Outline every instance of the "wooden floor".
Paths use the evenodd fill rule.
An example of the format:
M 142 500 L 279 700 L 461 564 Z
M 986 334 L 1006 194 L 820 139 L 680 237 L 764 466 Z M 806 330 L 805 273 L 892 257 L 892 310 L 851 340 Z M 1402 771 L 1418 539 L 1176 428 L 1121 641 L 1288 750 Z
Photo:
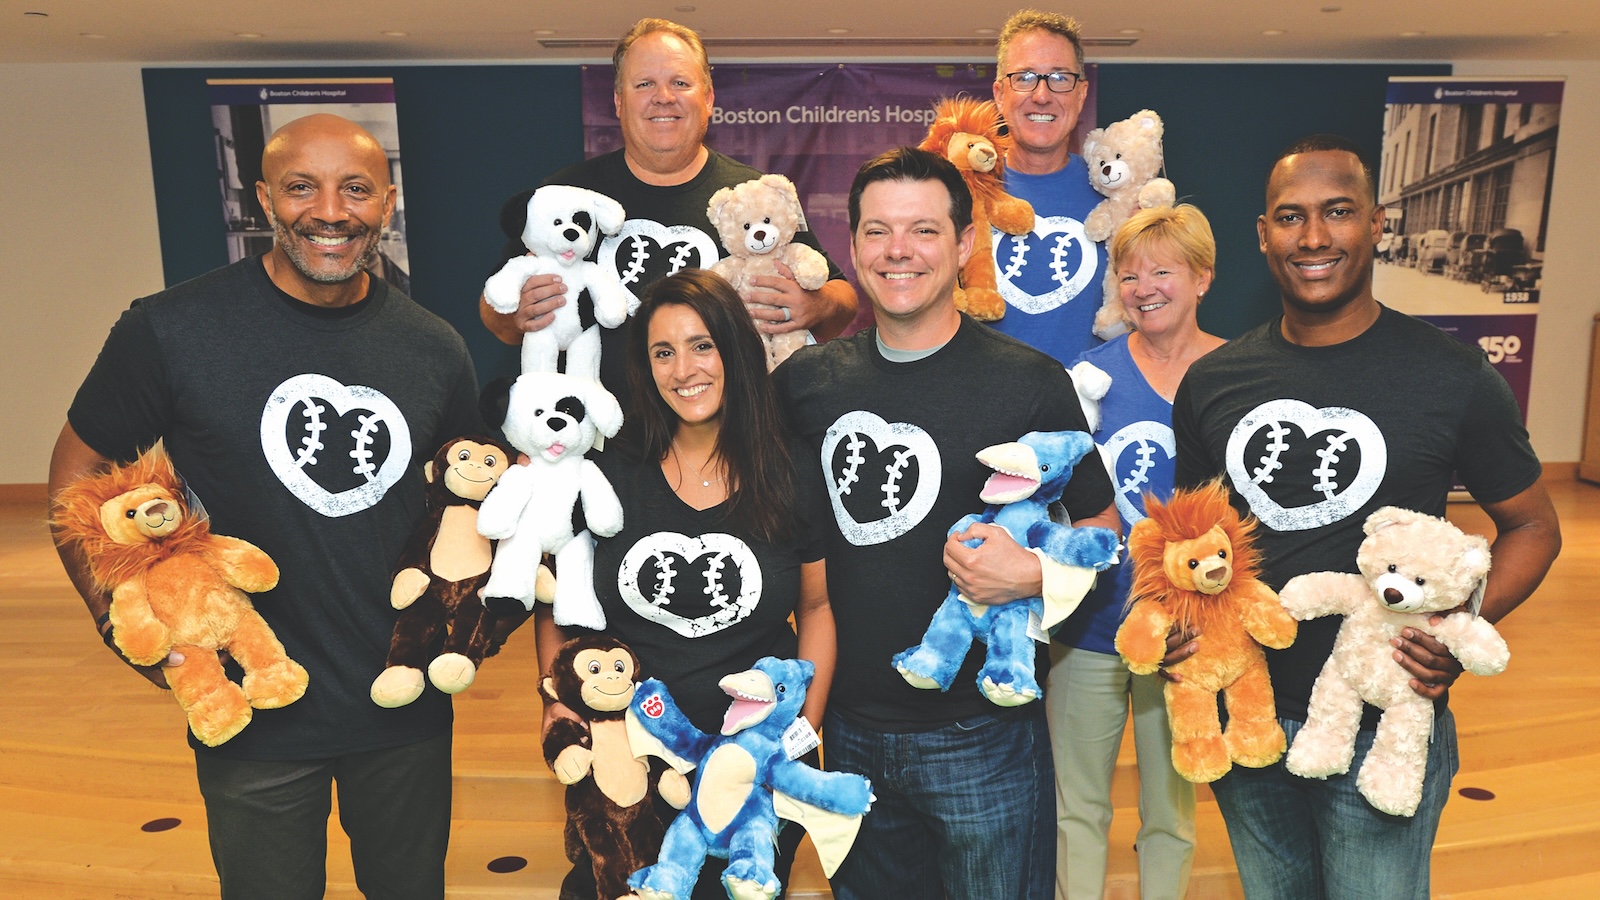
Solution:
M 0 504 L 0 678 L 7 687 L 0 708 L 0 898 L 186 898 L 216 895 L 199 798 L 177 704 L 122 667 L 101 645 L 58 565 L 36 507 Z M 1600 644 L 1600 487 L 1561 480 L 1550 485 L 1563 521 L 1566 548 L 1541 591 L 1501 627 L 1515 653 L 1512 667 L 1500 677 L 1462 679 L 1452 698 L 1460 729 L 1462 766 L 1432 859 L 1435 895 L 1454 898 L 1600 898 L 1600 678 L 1592 650 Z M 539 712 L 529 635 L 518 635 L 457 701 L 455 822 L 448 865 L 449 896 L 553 898 L 565 864 L 560 851 L 561 789 L 537 756 L 535 730 Z M 1203 790 L 1198 817 L 1199 846 L 1190 898 L 1242 897 L 1217 807 Z M 1117 776 L 1108 897 L 1138 897 L 1133 843 L 1136 793 L 1130 748 L 1125 745 Z M 344 838 L 336 822 L 330 824 L 329 897 L 356 897 Z M 793 897 L 827 897 L 827 886 L 808 848 L 792 879 Z M 1489 523 L 1475 505 L 1453 505 L 1450 516 L 1466 529 L 1484 532 Z

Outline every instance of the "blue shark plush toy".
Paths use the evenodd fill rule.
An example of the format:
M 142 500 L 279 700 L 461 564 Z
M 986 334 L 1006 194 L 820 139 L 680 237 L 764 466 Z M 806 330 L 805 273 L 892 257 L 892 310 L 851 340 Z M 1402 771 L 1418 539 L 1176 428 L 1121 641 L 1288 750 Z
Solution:
M 699 767 L 689 804 L 668 828 L 657 864 L 635 872 L 628 882 L 642 900 L 689 900 L 707 854 L 729 860 L 723 879 L 729 897 L 735 900 L 769 900 L 781 887 L 773 870 L 777 816 L 800 822 L 811 836 L 829 877 L 846 855 L 872 799 L 869 782 L 858 774 L 823 772 L 788 757 L 782 738 L 799 714 L 815 669 L 809 661 L 764 657 L 750 670 L 723 678 L 719 686 L 733 698 L 719 737 L 703 734 L 681 713 L 661 682 L 651 678 L 638 685 L 628 714 L 628 730 L 635 755 L 659 755 L 681 773 Z
M 949 532 L 954 535 L 977 523 L 993 523 L 1003 527 L 1022 546 L 1040 551 L 1059 563 L 1088 572 L 1103 570 L 1116 562 L 1119 546 L 1116 532 L 1096 527 L 1073 528 L 1050 521 L 1048 505 L 1060 499 L 1078 461 L 1096 449 L 1091 437 L 1081 431 L 1030 432 L 1019 441 L 987 447 L 976 455 L 979 461 L 996 470 L 979 495 L 989 505 L 982 515 L 964 516 Z M 995 606 L 981 605 L 962 597 L 954 583 L 919 644 L 896 655 L 891 662 L 909 684 L 917 688 L 949 690 L 974 638 L 988 644 L 985 663 L 978 675 L 979 688 L 993 704 L 1013 707 L 1039 698 L 1041 691 L 1035 676 L 1034 637 L 1030 635 L 1030 619 L 1037 616 L 1040 633 L 1065 617 L 1092 585 L 1092 577 L 1077 581 L 1082 590 L 1076 597 L 1050 599 L 1070 601 L 1058 610 L 1047 611 L 1043 597 L 1026 598 Z M 970 540 L 966 546 L 978 546 L 979 540 Z

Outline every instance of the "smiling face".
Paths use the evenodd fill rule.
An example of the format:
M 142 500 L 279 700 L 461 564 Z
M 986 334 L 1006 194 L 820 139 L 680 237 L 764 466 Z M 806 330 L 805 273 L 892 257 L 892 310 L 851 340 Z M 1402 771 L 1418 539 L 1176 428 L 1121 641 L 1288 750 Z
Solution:
M 860 219 L 852 239 L 853 260 L 861 286 L 869 296 L 880 325 L 906 329 L 923 321 L 954 315 L 954 295 L 958 274 L 971 254 L 975 233 L 970 225 L 958 232 L 951 217 L 951 196 L 941 181 L 895 179 L 870 182 L 860 194 Z
M 257 196 L 272 225 L 275 239 L 272 257 L 288 265 L 275 266 L 274 281 L 292 295 L 304 300 L 316 294 L 319 286 L 347 284 L 357 278 L 376 255 L 381 234 L 393 210 L 396 190 L 389 180 L 387 158 L 381 146 L 366 131 L 345 119 L 329 115 L 316 115 L 293 121 L 274 134 L 263 154 L 263 180 L 257 183 Z
M 613 99 L 624 137 L 625 151 L 631 162 L 648 162 L 656 172 L 674 164 L 680 168 L 698 157 L 714 105 L 714 93 L 699 56 L 689 44 L 673 34 L 656 31 L 641 37 L 626 50 Z
M 721 355 L 700 315 L 687 305 L 670 303 L 659 307 L 650 318 L 647 329 L 647 346 L 654 382 L 663 399 L 679 420 L 679 425 L 719 424 L 723 409 L 724 373 Z
M 1003 64 L 993 85 L 993 97 L 1006 122 L 1015 146 L 1007 161 L 1010 166 L 1019 171 L 1035 174 L 1046 174 L 1060 169 L 1067 161 L 1069 139 L 1077 123 L 1087 95 L 1087 84 L 1081 81 L 1071 93 L 1054 93 L 1041 81 L 1031 93 L 1022 93 L 1012 88 L 1005 76 L 1013 72 L 1032 71 L 1042 75 L 1058 71 L 1082 74 L 1071 42 L 1056 33 L 1036 29 L 1019 33 L 1010 41 Z
M 1374 203 L 1372 189 L 1356 156 L 1341 150 L 1322 150 L 1286 156 L 1276 164 L 1267 185 L 1267 212 L 1258 219 L 1258 238 L 1269 269 L 1280 290 L 1287 314 L 1335 315 L 1354 304 L 1377 304 L 1372 294 L 1373 259 L 1385 220 L 1384 209 Z
M 1120 296 L 1126 315 L 1140 333 L 1149 336 L 1170 334 L 1187 327 L 1197 327 L 1196 315 L 1200 299 L 1210 286 L 1214 274 L 1208 269 L 1195 270 L 1171 247 L 1163 243 L 1151 243 L 1143 250 L 1130 253 L 1126 259 L 1118 260 L 1117 273 Z

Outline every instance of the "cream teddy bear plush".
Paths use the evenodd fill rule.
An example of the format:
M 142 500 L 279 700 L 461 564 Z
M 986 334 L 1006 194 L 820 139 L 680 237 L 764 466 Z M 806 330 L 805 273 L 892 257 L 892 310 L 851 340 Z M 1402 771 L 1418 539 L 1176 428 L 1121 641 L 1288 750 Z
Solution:
M 715 263 L 710 270 L 728 280 L 743 298 L 759 297 L 763 291 L 753 284 L 756 277 L 782 277 L 776 264 L 786 265 L 802 290 L 815 291 L 828 281 L 828 261 L 812 247 L 792 241 L 797 231 L 801 230 L 805 219 L 795 186 L 783 175 L 770 174 L 715 192 L 708 205 L 707 214 L 729 255 Z M 815 341 L 809 331 L 798 330 L 780 334 L 763 334 L 769 372 L 799 348 Z M 751 305 L 769 309 L 777 308 L 755 302 Z
M 1092 131 L 1086 136 L 1082 154 L 1088 166 L 1091 187 L 1106 198 L 1091 211 L 1084 221 L 1087 238 L 1097 242 L 1107 242 L 1122 224 L 1138 210 L 1173 205 L 1176 195 L 1173 183 L 1160 175 L 1163 165 L 1162 139 L 1164 128 L 1161 118 L 1152 110 L 1141 110 L 1129 118 Z M 1107 271 L 1104 283 L 1103 302 L 1094 322 L 1093 332 L 1106 341 L 1131 329 L 1120 302 L 1116 272 Z
M 1375 808 L 1392 815 L 1411 816 L 1419 806 L 1434 715 L 1434 704 L 1411 689 L 1409 673 L 1394 661 L 1391 640 L 1407 627 L 1429 634 L 1446 645 L 1466 670 L 1479 675 L 1499 674 L 1510 659 L 1506 643 L 1490 623 L 1468 611 L 1449 612 L 1480 597 L 1490 566 L 1489 544 L 1479 536 L 1465 534 L 1446 520 L 1395 507 L 1383 507 L 1367 518 L 1356 561 L 1361 574 L 1322 572 L 1292 577 L 1279 596 L 1289 613 L 1301 621 L 1327 615 L 1345 616 L 1332 652 L 1313 687 L 1306 722 L 1287 753 L 1286 768 L 1298 776 L 1319 779 L 1349 771 L 1365 702 L 1383 709 L 1374 741 L 1357 776 L 1357 788 Z M 1438 625 L 1429 623 L 1431 615 L 1448 613 Z

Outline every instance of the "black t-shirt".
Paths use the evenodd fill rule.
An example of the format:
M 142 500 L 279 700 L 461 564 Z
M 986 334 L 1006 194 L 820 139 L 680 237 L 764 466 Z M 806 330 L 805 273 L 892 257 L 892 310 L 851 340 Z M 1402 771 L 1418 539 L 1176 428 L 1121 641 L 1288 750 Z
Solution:
M 996 708 L 978 692 L 975 682 L 985 645 L 975 642 L 949 693 L 911 688 L 891 665 L 892 655 L 918 643 L 951 584 L 941 558 L 948 531 L 963 515 L 982 512 L 981 489 L 992 471 L 974 458 L 981 448 L 1016 440 L 1031 431 L 1088 430 L 1068 373 L 1051 357 L 963 316 L 956 336 L 927 358 L 899 364 L 885 360 L 877 349 L 873 330 L 799 351 L 773 375 L 795 432 L 809 447 L 811 464 L 822 473 L 833 513 L 828 545 L 828 584 L 838 633 L 839 657 L 830 708 L 868 728 L 891 732 L 928 731 Z M 1113 502 L 1112 486 L 1097 456 L 1079 463 L 1062 499 L 1074 520 L 1099 513 Z M 1041 674 L 1049 667 L 1042 643 L 1036 660 Z
M 715 191 L 761 177 L 758 170 L 712 150 L 700 172 L 684 184 L 666 186 L 650 185 L 633 176 L 620 149 L 562 169 L 541 183 L 577 186 L 609 196 L 623 206 L 627 219 L 619 235 L 604 237 L 596 253 L 598 262 L 613 267 L 625 285 L 638 297 L 655 280 L 684 268 L 708 268 L 728 254 L 706 212 Z M 602 329 L 602 383 L 627 406 L 628 395 L 623 363 L 623 328 Z M 524 191 L 510 198 L 501 210 L 501 226 L 508 239 L 502 253 L 502 261 L 528 252 L 520 237 L 526 221 L 526 205 L 533 191 Z M 811 231 L 798 232 L 794 240 L 825 253 Z M 843 279 L 842 271 L 829 259 L 829 279 Z
M 705 733 L 717 734 L 731 699 L 716 685 L 724 676 L 747 670 L 762 656 L 795 657 L 798 638 L 787 620 L 799 601 L 801 564 L 824 558 L 826 520 L 825 493 L 808 454 L 797 444 L 790 446 L 797 470 L 796 539 L 772 544 L 726 521 L 727 503 L 696 511 L 672 492 L 658 462 L 635 462 L 619 447 L 599 455 L 598 462 L 624 505 L 624 529 L 616 536 L 597 540 L 593 580 L 607 618 L 606 631 L 629 645 L 639 655 L 643 674 L 661 679 L 694 725 Z
M 282 293 L 269 281 L 260 258 L 251 258 L 138 301 L 118 320 L 68 412 L 72 428 L 94 451 L 125 462 L 161 438 L 179 471 L 209 514 L 213 531 L 251 541 L 275 560 L 281 572 L 278 588 L 252 597 L 256 607 L 311 679 L 305 697 L 284 709 L 256 711 L 251 726 L 210 754 L 249 759 L 309 759 L 402 745 L 441 733 L 452 721 L 449 698 L 431 689 L 413 704 L 394 710 L 379 708 L 369 697 L 371 682 L 383 669 L 397 612 L 389 604 L 389 582 L 399 554 L 424 512 L 420 466 L 446 439 L 483 430 L 476 403 L 477 381 L 462 339 L 450 326 L 376 278 L 359 310 L 330 316 Z
M 1374 326 L 1350 341 L 1327 347 L 1303 347 L 1286 341 L 1277 318 L 1195 361 L 1179 388 L 1173 408 L 1177 487 L 1190 487 L 1224 474 L 1239 509 L 1258 517 L 1257 544 L 1263 555 L 1262 579 L 1275 590 L 1296 575 L 1323 571 L 1354 572 L 1365 519 L 1378 508 L 1392 505 L 1442 517 L 1455 475 L 1481 503 L 1505 500 L 1532 486 L 1541 472 L 1510 389 L 1480 349 L 1463 344 L 1429 324 L 1384 307 Z M 1331 650 L 1342 618 L 1324 617 L 1303 623 L 1291 648 L 1266 651 L 1280 716 L 1303 722 L 1312 685 Z

